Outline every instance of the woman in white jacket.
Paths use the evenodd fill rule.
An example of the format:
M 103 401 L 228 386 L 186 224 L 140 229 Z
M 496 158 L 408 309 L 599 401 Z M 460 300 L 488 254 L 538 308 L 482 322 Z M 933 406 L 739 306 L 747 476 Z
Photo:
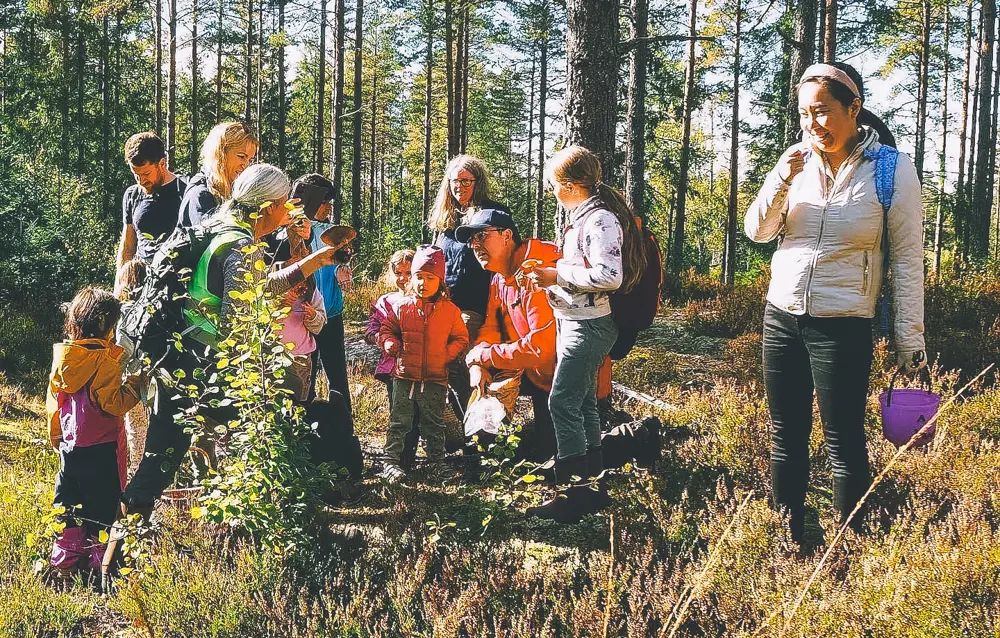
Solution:
M 813 393 L 817 396 L 834 483 L 834 506 L 845 521 L 871 483 L 864 424 L 873 348 L 872 322 L 883 277 L 884 259 L 892 270 L 898 364 L 913 370 L 925 365 L 923 330 L 923 258 L 920 183 L 911 159 L 897 153 L 890 208 L 885 213 L 876 188 L 877 162 L 886 161 L 876 129 L 885 125 L 863 107 L 859 74 L 848 65 L 817 64 L 808 68 L 798 84 L 798 105 L 804 141 L 785 151 L 745 215 L 745 232 L 752 241 L 767 242 L 782 237 L 773 257 L 763 332 L 764 379 L 772 421 L 771 471 L 775 506 L 789 513 L 792 538 L 801 544 L 808 476 Z M 861 515 L 852 518 L 852 528 L 861 529 Z

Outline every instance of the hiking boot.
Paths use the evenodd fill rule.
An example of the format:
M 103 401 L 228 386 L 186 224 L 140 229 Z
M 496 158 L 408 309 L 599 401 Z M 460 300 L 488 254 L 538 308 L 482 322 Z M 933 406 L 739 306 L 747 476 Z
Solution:
M 594 511 L 592 499 L 588 494 L 589 488 L 581 483 L 587 475 L 587 457 L 585 455 L 555 461 L 556 480 L 560 490 L 556 497 L 539 506 L 526 509 L 526 514 L 563 523 L 578 523 L 584 515 Z
M 631 422 L 634 420 L 632 416 L 626 412 L 614 406 L 611 395 L 598 400 L 598 406 L 599 418 L 602 425 L 602 430 L 607 430 L 619 425 Z
M 641 428 L 645 430 L 645 439 L 640 449 L 641 454 L 637 455 L 636 461 L 643 466 L 655 472 L 655 465 L 660 460 L 662 452 L 661 421 L 656 416 L 651 416 L 641 420 Z
M 586 479 L 593 484 L 587 486 L 592 506 L 594 511 L 600 510 L 611 504 L 611 499 L 608 493 L 606 479 L 603 464 L 603 453 L 602 448 L 598 447 L 589 449 L 586 456 L 587 468 L 587 472 Z
M 406 472 L 398 464 L 391 462 L 387 462 L 384 466 L 383 470 L 380 475 L 380 477 L 390 484 L 394 484 L 403 480 L 406 476 Z

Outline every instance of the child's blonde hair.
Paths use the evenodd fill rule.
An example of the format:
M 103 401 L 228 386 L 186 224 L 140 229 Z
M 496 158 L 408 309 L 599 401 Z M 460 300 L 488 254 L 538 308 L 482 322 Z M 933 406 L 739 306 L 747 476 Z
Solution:
M 117 291 L 119 300 L 123 302 L 130 301 L 134 301 L 138 293 L 138 289 L 143 285 L 146 277 L 146 264 L 140 258 L 134 258 L 121 265 L 116 274 L 115 290 Z
M 395 278 L 394 269 L 402 263 L 408 262 L 412 263 L 415 253 L 413 249 L 405 249 L 400 249 L 394 252 L 389 259 L 382 277 L 382 283 L 387 287 L 391 289 L 395 287 Z

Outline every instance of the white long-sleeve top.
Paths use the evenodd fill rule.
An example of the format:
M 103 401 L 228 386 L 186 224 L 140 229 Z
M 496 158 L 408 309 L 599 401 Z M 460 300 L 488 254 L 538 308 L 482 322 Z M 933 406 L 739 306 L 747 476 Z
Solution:
M 579 320 L 598 318 L 611 314 L 609 294 L 621 286 L 623 279 L 622 250 L 623 234 L 621 226 L 613 213 L 607 209 L 600 198 L 595 196 L 586 200 L 569 212 L 568 226 L 564 230 L 561 244 L 562 256 L 556 263 L 557 283 L 547 289 L 550 303 L 556 318 Z
M 775 306 L 795 315 L 873 317 L 883 277 L 883 209 L 876 192 L 875 161 L 863 153 L 880 149 L 875 131 L 863 126 L 864 139 L 834 175 L 820 152 L 813 151 L 801 172 L 788 185 L 779 177 L 777 167 L 770 172 L 744 219 L 745 232 L 751 240 L 764 243 L 785 235 L 771 260 L 771 281 L 766 299 Z M 888 212 L 888 259 L 893 278 L 896 347 L 901 358 L 924 348 L 924 293 L 921 189 L 912 160 L 900 152 L 896 168 L 892 204 Z M 807 143 L 795 148 L 812 149 Z

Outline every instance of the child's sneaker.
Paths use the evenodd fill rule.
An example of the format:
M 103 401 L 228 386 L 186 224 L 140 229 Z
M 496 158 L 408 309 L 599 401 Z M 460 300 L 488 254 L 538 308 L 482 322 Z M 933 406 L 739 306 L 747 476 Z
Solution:
M 392 484 L 396 483 L 402 480 L 406 475 L 405 471 L 396 463 L 388 462 L 390 463 L 386 463 L 380 476 L 389 483 Z

